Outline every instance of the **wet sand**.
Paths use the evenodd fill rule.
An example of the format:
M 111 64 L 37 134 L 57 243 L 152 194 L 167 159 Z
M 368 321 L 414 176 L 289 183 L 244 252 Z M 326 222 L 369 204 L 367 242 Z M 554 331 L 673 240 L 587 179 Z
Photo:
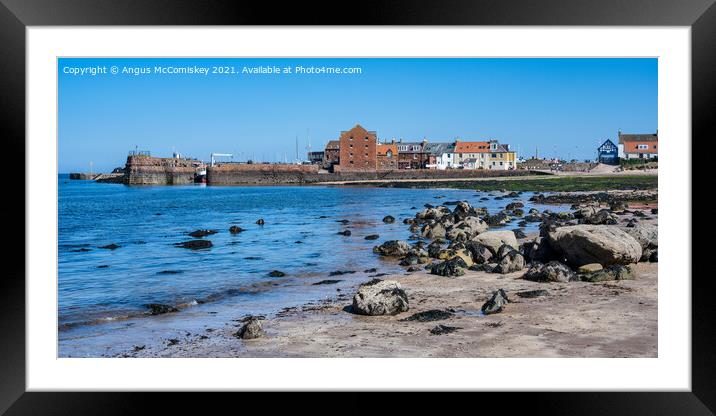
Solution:
M 405 275 L 380 276 L 381 279 L 398 280 L 409 296 L 410 310 L 395 316 L 358 316 L 345 310 L 351 303 L 353 292 L 337 293 L 335 298 L 287 310 L 275 317 L 261 321 L 267 336 L 252 340 L 242 340 L 232 336 L 242 324 L 234 320 L 218 328 L 210 328 L 204 333 L 190 334 L 173 345 L 127 353 L 132 357 L 657 357 L 657 263 L 638 263 L 634 280 L 603 282 L 537 283 L 520 279 L 525 270 L 504 275 L 470 271 L 459 277 L 441 277 L 421 271 Z M 501 288 L 506 291 L 511 301 L 501 313 L 485 316 L 480 313 L 480 308 L 494 291 Z M 432 322 L 400 321 L 416 313 L 433 309 L 455 311 L 451 318 Z M 515 292 L 546 288 L 548 296 L 521 299 Z M 437 325 L 459 327 L 455 332 L 436 336 L 428 332 Z

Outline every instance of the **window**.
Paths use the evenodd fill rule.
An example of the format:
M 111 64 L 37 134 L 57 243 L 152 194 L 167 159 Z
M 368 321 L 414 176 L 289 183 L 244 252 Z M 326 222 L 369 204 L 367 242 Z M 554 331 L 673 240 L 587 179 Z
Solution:
M 388 150 L 386 153 L 387 158 L 392 158 L 393 154 L 391 150 Z
M 639 149 L 648 149 L 648 145 L 642 144 L 641 144 L 636 147 Z
M 492 158 L 496 158 L 497 157 L 495 153 L 492 153 L 491 157 L 492 155 Z M 494 162 L 493 163 L 494 165 Z
M 365 144 L 365 148 L 368 148 L 368 144 Z
M 353 140 L 353 136 L 351 136 L 350 135 L 349 140 Z

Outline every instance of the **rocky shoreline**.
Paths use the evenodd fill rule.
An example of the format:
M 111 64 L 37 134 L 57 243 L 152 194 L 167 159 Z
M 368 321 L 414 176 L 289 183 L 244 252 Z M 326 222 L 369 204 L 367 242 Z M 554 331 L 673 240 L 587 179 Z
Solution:
M 627 192 L 564 193 L 533 197 L 541 201 L 557 199 L 574 203 L 570 212 L 524 210 L 519 191 L 496 196 L 506 201 L 504 210 L 491 214 L 464 201 L 446 202 L 438 206 L 428 204 L 413 217 L 400 219 L 412 233 L 408 240 L 387 240 L 374 247 L 374 253 L 405 268 L 403 275 L 383 275 L 377 270 L 352 293 L 336 292 L 336 296 L 296 307 L 286 308 L 274 316 L 244 316 L 219 328 L 207 328 L 205 333 L 187 333 L 185 339 L 169 340 L 160 348 L 137 347 L 119 356 L 132 357 L 439 357 L 567 356 L 582 357 L 654 357 L 657 353 L 658 210 L 656 203 L 656 191 L 638 192 L 639 204 L 630 206 Z M 519 219 L 518 225 L 539 221 L 539 232 L 529 235 L 505 228 L 512 219 Z M 320 284 L 332 284 L 339 280 L 324 280 Z

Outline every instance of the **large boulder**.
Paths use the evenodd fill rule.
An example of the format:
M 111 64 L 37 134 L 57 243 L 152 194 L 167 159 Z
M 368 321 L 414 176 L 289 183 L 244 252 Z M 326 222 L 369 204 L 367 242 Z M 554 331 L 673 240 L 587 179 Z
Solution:
M 631 266 L 627 265 L 613 265 L 606 268 L 591 273 L 581 274 L 581 280 L 591 282 L 596 282 L 616 280 L 625 280 L 634 278 L 634 272 Z
M 607 266 L 615 264 L 627 264 L 636 263 L 642 257 L 642 247 L 636 239 L 616 226 L 602 225 L 577 225 L 557 228 L 548 232 L 548 238 L 550 246 L 563 256 L 572 266 L 577 267 L 591 263 L 597 263 Z
M 490 215 L 485 216 L 484 219 L 487 224 L 491 226 L 501 226 L 505 224 L 510 221 L 511 221 L 511 217 L 504 211 L 500 211 L 500 212 Z
M 455 210 L 454 208 L 453 213 L 457 220 L 463 220 L 468 217 L 476 216 L 477 212 L 470 204 L 464 201 L 461 201 L 456 204 Z
M 474 241 L 469 241 L 465 243 L 466 250 L 471 254 L 474 263 L 481 264 L 488 263 L 493 256 L 493 254 L 489 248 L 478 242 Z
M 465 241 L 469 240 L 483 232 L 487 231 L 488 225 L 477 217 L 468 217 L 463 220 L 453 225 L 446 234 L 446 238 L 450 240 Z
M 430 272 L 436 275 L 451 277 L 465 275 L 465 270 L 469 267 L 462 257 L 456 256 L 452 258 L 436 265 L 432 266 Z
M 409 244 L 405 241 L 399 240 L 390 240 L 385 242 L 381 245 L 373 248 L 373 252 L 379 254 L 383 256 L 392 257 L 403 257 L 409 252 L 411 248 Z
M 550 261 L 559 259 L 559 254 L 555 252 L 549 244 L 547 238 L 541 237 L 536 237 L 534 240 L 523 243 L 521 249 L 527 261 L 545 263 Z
M 523 269 L 525 265 L 525 261 L 523 255 L 518 251 L 511 248 L 501 256 L 497 267 L 492 272 L 504 274 L 515 272 Z M 510 247 L 506 245 L 502 247 Z
M 481 244 L 489 249 L 494 254 L 496 254 L 500 247 L 505 243 L 515 249 L 519 248 L 514 232 L 505 230 L 506 231 L 489 231 L 479 234 L 471 240 Z
M 610 225 L 617 224 L 618 220 L 616 216 L 609 211 L 611 210 L 603 209 L 590 216 L 584 218 L 585 222 L 592 224 L 605 224 Z
M 642 255 L 639 261 L 648 261 L 651 257 L 658 249 L 658 228 L 656 225 L 648 224 L 636 224 L 634 227 L 624 228 L 626 232 L 638 241 L 642 248 Z
M 537 282 L 566 282 L 579 280 L 575 272 L 573 271 L 567 266 L 557 261 L 552 261 L 545 264 L 534 263 L 528 270 L 523 277 L 524 279 Z
M 437 222 L 431 225 L 427 223 L 422 229 L 422 236 L 432 239 L 436 239 L 440 238 L 441 239 L 446 237 L 446 228 L 441 223 Z
M 441 206 L 439 207 L 430 207 L 416 214 L 416 219 L 421 220 L 438 220 L 447 214 L 449 214 L 452 212 L 446 207 Z
M 357 293 L 353 296 L 352 312 L 357 314 L 374 316 L 377 315 L 393 315 L 409 310 L 408 297 L 397 281 L 374 279 L 359 286 Z

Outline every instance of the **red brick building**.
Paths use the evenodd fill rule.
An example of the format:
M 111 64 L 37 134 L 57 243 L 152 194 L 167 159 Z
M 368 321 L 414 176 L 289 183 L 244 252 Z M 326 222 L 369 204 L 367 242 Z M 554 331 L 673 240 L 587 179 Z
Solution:
M 377 170 L 393 170 L 398 169 L 398 148 L 397 144 L 393 143 L 377 143 Z
M 324 164 L 331 166 L 331 165 L 335 165 L 339 163 L 340 155 L 340 144 L 339 140 L 330 140 L 327 144 L 324 151 Z
M 397 143 L 398 149 L 398 165 L 399 169 L 424 169 L 429 161 L 429 154 L 423 149 L 427 143 L 427 139 L 420 142 L 402 142 L 402 140 Z
M 341 132 L 339 142 L 340 150 L 339 171 L 375 171 L 377 168 L 377 133 L 374 131 L 369 131 L 358 125 L 357 125 L 350 130 Z

